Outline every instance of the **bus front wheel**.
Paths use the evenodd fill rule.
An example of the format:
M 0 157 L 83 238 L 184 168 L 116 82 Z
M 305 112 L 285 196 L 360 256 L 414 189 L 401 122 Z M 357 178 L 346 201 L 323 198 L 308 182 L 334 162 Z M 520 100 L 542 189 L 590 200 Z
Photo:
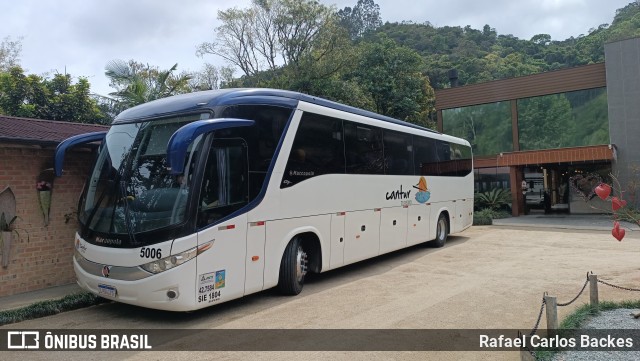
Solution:
M 302 245 L 302 240 L 300 237 L 296 237 L 290 241 L 286 248 L 281 261 L 279 276 L 278 288 L 283 294 L 290 295 L 296 295 L 301 292 L 304 284 L 304 278 L 307 272 L 308 266 L 308 256 Z
M 433 246 L 439 248 L 444 246 L 446 242 L 448 235 L 449 228 L 449 224 L 447 216 L 443 213 L 439 215 L 436 230 L 436 238 L 429 243 Z

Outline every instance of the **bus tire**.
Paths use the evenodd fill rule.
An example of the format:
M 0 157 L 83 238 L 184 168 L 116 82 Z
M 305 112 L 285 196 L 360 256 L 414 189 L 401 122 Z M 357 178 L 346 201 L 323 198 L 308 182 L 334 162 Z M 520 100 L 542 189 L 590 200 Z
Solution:
M 304 283 L 304 276 L 306 275 L 308 266 L 308 258 L 307 254 L 302 246 L 302 239 L 299 237 L 295 237 L 290 241 L 285 250 L 281 262 L 279 276 L 278 287 L 281 292 L 286 295 L 297 295 L 302 291 Z
M 443 213 L 441 213 L 438 218 L 436 230 L 436 238 L 430 242 L 430 245 L 437 248 L 443 247 L 445 245 L 448 235 L 449 228 L 449 224 L 447 216 Z

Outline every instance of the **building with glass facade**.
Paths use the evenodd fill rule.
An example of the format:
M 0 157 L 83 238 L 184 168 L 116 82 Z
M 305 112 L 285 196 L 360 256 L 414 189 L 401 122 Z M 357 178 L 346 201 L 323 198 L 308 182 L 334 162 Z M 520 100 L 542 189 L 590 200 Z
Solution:
M 592 190 L 600 181 L 619 183 L 615 188 L 623 192 L 624 197 L 637 205 L 636 191 L 640 185 L 640 148 L 636 144 L 636 139 L 640 139 L 640 38 L 635 38 L 605 45 L 605 62 L 538 74 L 440 90 L 436 90 L 436 107 L 439 131 L 466 139 L 471 143 L 474 154 L 475 192 L 484 192 L 496 188 L 510 189 L 512 197 L 512 215 L 517 216 L 532 208 L 553 212 L 591 213 L 608 211 L 608 206 L 593 195 Z

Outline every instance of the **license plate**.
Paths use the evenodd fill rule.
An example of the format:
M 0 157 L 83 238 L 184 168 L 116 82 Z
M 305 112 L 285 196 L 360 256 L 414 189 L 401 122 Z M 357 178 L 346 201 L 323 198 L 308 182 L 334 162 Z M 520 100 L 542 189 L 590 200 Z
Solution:
M 112 297 L 116 297 L 117 293 L 117 291 L 115 287 L 108 285 L 101 284 L 99 285 L 98 286 L 98 292 L 100 295 L 104 295 Z

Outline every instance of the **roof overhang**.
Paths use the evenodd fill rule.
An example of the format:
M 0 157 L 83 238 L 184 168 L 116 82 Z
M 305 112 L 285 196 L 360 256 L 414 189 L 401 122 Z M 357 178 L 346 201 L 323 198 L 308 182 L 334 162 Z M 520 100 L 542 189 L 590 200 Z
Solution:
M 590 162 L 611 161 L 616 159 L 616 150 L 615 145 L 610 144 L 606 145 L 601 145 L 578 147 L 527 151 L 507 152 L 491 157 L 478 157 L 474 158 L 474 168 L 480 168 L 510 166 L 519 166 L 534 165 L 553 164 L 577 162 Z

